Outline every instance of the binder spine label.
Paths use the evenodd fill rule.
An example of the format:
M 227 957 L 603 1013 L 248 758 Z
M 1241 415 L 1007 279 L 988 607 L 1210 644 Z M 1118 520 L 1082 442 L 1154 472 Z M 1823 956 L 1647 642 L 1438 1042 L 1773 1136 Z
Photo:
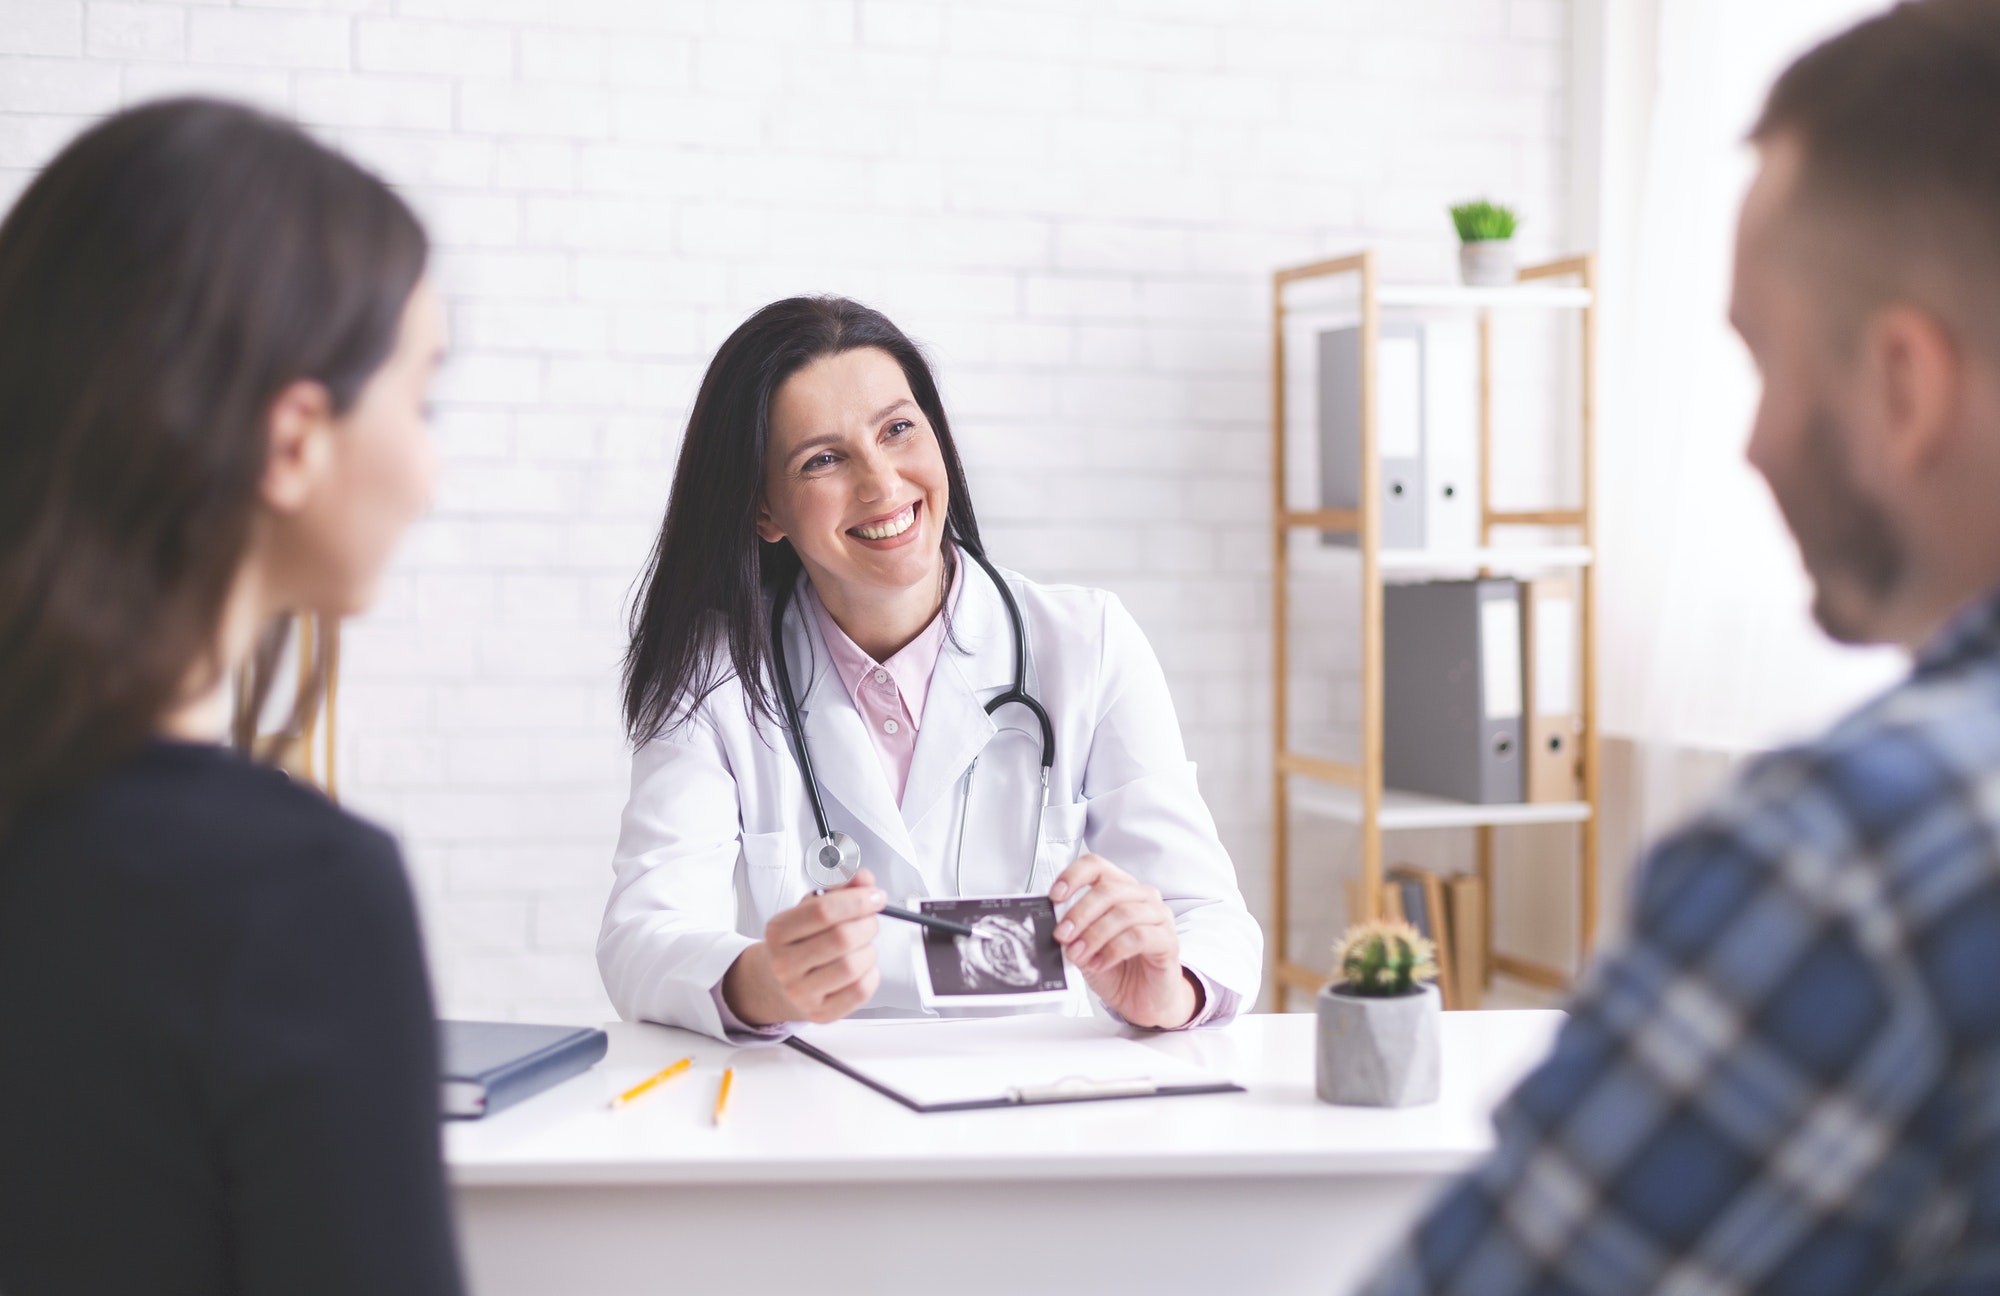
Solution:
M 1482 666 L 1483 713 L 1487 720 L 1516 720 L 1522 715 L 1521 623 L 1518 597 L 1510 585 L 1505 593 L 1483 598 L 1480 609 L 1480 642 Z

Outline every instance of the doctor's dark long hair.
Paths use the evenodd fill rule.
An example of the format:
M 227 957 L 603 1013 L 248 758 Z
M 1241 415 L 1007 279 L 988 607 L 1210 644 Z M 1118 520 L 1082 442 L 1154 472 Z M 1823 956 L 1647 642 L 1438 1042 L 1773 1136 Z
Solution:
M 841 296 L 782 299 L 754 313 L 723 343 L 703 378 L 683 440 L 666 513 L 632 612 L 624 673 L 624 707 L 629 739 L 637 745 L 662 735 L 732 672 L 742 683 L 746 705 L 775 723 L 778 709 L 769 680 L 768 597 L 796 580 L 802 564 L 789 541 L 765 542 L 756 533 L 774 395 L 787 379 L 818 358 L 863 348 L 879 348 L 897 361 L 938 440 L 950 491 L 943 552 L 953 562 L 951 542 L 983 552 L 966 480 L 932 372 L 917 345 L 881 313 Z
M 43 170 L 0 224 L 0 834 L 38 803 L 78 785 L 135 751 L 171 712 L 221 683 L 218 643 L 226 603 L 252 537 L 275 397 L 298 380 L 320 381 L 336 414 L 348 410 L 393 348 L 404 308 L 426 265 L 428 240 L 410 210 L 376 178 L 278 118 L 223 102 L 184 98 L 117 113 L 80 135 Z M 281 640 L 268 633 L 243 696 L 261 701 Z

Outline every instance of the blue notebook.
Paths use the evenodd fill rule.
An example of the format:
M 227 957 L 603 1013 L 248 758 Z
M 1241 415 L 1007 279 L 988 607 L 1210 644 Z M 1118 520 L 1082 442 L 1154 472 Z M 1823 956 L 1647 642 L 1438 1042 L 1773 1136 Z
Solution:
M 589 1069 L 606 1055 L 609 1039 L 603 1031 L 589 1028 L 493 1022 L 442 1021 L 438 1024 L 441 1061 L 441 1114 L 448 1119 L 475 1119 L 499 1111 Z

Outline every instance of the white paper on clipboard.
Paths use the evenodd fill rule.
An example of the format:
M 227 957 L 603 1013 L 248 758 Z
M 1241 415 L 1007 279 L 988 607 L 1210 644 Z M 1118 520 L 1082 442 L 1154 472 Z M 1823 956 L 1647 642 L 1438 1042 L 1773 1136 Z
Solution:
M 823 1053 L 850 1074 L 919 1108 L 950 1109 L 1037 1101 L 1034 1096 L 1074 1091 L 1079 1096 L 1138 1097 L 1161 1091 L 1226 1087 L 1230 1079 L 1125 1037 L 1118 1026 L 1099 1019 L 1032 1014 L 1009 1017 L 936 1020 L 856 1020 L 800 1028 L 797 1038 Z

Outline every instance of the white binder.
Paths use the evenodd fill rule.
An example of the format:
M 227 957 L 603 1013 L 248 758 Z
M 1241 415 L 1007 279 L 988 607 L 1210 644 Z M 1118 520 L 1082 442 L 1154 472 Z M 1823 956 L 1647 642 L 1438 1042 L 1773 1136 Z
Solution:
M 1385 322 L 1379 330 L 1377 361 L 1377 447 L 1381 465 L 1381 539 L 1386 549 L 1443 551 L 1472 549 L 1478 542 L 1477 367 L 1476 338 L 1469 325 L 1457 321 Z M 1330 509 L 1360 507 L 1360 360 L 1358 327 L 1324 331 L 1319 338 L 1319 409 L 1321 505 Z M 1325 542 L 1351 548 L 1357 541 L 1353 534 L 1327 533 Z
M 1583 800 L 1581 736 L 1583 729 L 1580 657 L 1581 640 L 1575 584 L 1569 577 L 1540 577 L 1524 585 L 1528 696 L 1526 781 L 1528 801 L 1543 803 Z

